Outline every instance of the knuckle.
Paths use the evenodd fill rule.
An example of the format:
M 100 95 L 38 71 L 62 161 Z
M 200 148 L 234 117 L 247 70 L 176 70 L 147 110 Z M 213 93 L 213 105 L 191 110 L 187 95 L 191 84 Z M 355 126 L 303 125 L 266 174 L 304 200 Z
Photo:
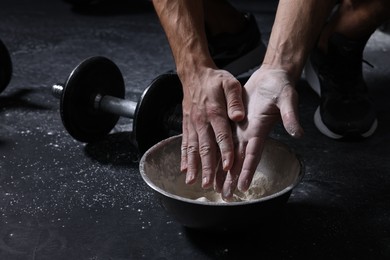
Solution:
M 234 78 L 228 78 L 224 83 L 223 85 L 225 89 L 226 90 L 230 92 L 237 92 L 241 91 L 241 83 L 237 80 Z
M 230 100 L 229 101 L 227 105 L 228 109 L 237 108 L 242 108 L 243 104 L 242 106 L 242 101 L 236 98 Z
M 198 148 L 197 146 L 193 145 L 189 145 L 187 148 L 187 154 L 197 154 L 199 153 Z
M 241 97 L 242 89 L 242 88 L 239 82 L 231 84 L 227 84 L 227 87 L 225 88 L 225 92 L 228 98 L 231 99 L 236 99 L 237 97 Z
M 200 146 L 199 149 L 199 153 L 203 158 L 203 156 L 207 156 L 211 154 L 211 146 L 208 144 L 204 144 Z
M 211 174 L 212 170 L 212 168 L 208 165 L 202 165 L 202 172 L 205 176 L 209 176 Z
M 182 147 L 181 150 L 181 155 L 182 157 L 186 157 L 187 155 L 187 147 Z
M 223 116 L 225 109 L 219 105 L 210 105 L 207 110 L 207 115 L 209 118 L 213 118 Z
M 224 143 L 229 139 L 230 135 L 228 133 L 224 132 L 220 132 L 216 134 L 216 141 L 218 145 L 220 145 Z
M 183 140 L 181 146 L 181 151 L 182 153 L 187 151 L 188 147 L 188 146 L 187 142 Z
M 197 127 L 202 126 L 206 124 L 208 120 L 207 119 L 207 114 L 203 113 L 200 111 L 194 111 L 191 115 L 191 122 Z

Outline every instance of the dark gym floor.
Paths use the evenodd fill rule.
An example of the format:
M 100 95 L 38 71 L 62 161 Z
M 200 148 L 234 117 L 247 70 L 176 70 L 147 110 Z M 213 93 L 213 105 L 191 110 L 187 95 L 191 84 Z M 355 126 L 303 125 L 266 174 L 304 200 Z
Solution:
M 254 259 L 390 259 L 390 108 L 388 100 L 390 96 L 390 35 L 377 31 L 367 45 L 365 57 L 374 67 L 364 66 L 364 72 L 378 115 L 379 124 L 376 134 L 367 140 L 350 143 L 331 140 L 320 134 L 314 126 L 312 118 L 319 100 L 303 80 L 299 83 L 301 119 L 306 135 L 302 140 L 292 140 L 279 125 L 271 135 L 290 145 L 304 160 L 306 174 L 302 182 L 294 191 L 283 211 L 283 215 L 256 232 L 226 235 L 198 232 L 184 228 L 177 223 L 164 211 L 140 176 L 138 168 L 138 155 L 129 138 L 132 127 L 132 120 L 121 119 L 112 134 L 103 140 L 86 145 L 76 141 L 64 130 L 59 113 L 59 101 L 51 95 L 51 84 L 64 82 L 71 71 L 80 61 L 90 56 L 101 55 L 110 58 L 120 67 L 126 82 L 126 98 L 136 101 L 153 78 L 174 67 L 169 48 L 162 30 L 149 1 L 142 0 L 110 1 L 106 5 L 80 9 L 60 0 L 2 0 L 0 10 L 0 37 L 8 47 L 14 66 L 13 79 L 0 98 L 0 259 L 244 259 L 250 256 Z M 276 1 L 247 1 L 233 1 L 240 8 L 254 13 L 267 43 L 275 11 Z

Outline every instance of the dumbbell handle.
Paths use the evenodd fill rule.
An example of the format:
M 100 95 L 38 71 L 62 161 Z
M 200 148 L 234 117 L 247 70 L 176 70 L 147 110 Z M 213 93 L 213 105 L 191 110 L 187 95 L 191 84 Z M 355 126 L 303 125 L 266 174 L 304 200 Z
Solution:
M 137 104 L 136 102 L 123 99 L 107 95 L 103 96 L 99 95 L 97 95 L 95 99 L 94 105 L 95 109 L 124 117 L 130 118 L 134 118 L 136 108 Z
M 134 118 L 135 112 L 137 106 L 136 102 L 123 99 L 112 96 L 106 95 L 102 95 L 98 94 L 95 98 L 94 103 L 94 108 L 101 111 L 117 115 L 128 118 Z M 61 98 L 63 91 L 63 85 L 59 84 L 55 84 L 52 88 L 52 95 L 58 98 Z

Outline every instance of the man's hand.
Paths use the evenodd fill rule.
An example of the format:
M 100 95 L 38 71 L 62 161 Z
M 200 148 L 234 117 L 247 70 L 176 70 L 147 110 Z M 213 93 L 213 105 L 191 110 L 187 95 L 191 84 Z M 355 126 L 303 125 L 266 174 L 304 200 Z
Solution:
M 238 123 L 233 131 L 235 136 L 235 146 L 234 163 L 224 179 L 220 174 L 217 178 L 217 190 L 222 188 L 222 195 L 225 200 L 231 199 L 234 191 L 237 186 L 240 191 L 245 192 L 249 187 L 258 164 L 259 164 L 265 141 L 275 124 L 281 119 L 286 130 L 292 137 L 302 137 L 303 131 L 299 123 L 297 107 L 298 101 L 298 96 L 286 72 L 282 70 L 273 70 L 262 67 L 253 74 L 245 85 L 243 91 L 244 102 L 248 116 L 242 121 Z
M 186 182 L 188 184 L 195 182 L 200 166 L 202 173 L 202 188 L 209 188 L 214 182 L 215 173 L 221 160 L 222 168 L 226 173 L 232 167 L 234 159 L 234 150 L 233 139 L 230 120 L 237 122 L 241 121 L 245 117 L 245 113 L 242 98 L 242 88 L 240 83 L 227 71 L 206 67 L 202 67 L 200 70 L 186 74 L 180 75 L 182 80 L 184 93 L 183 106 L 183 130 L 181 166 L 181 170 L 187 173 Z

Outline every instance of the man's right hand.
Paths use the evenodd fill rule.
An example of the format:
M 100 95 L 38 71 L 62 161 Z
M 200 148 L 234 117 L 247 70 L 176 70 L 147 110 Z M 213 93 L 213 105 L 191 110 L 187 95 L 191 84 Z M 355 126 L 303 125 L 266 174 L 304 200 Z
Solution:
M 200 169 L 202 173 L 202 188 L 208 188 L 213 185 L 216 172 L 219 162 L 221 162 L 223 171 L 227 172 L 232 167 L 234 160 L 234 147 L 231 126 L 231 121 L 238 122 L 244 119 L 245 113 L 242 98 L 242 88 L 240 82 L 232 75 L 226 71 L 208 67 L 197 67 L 196 71 L 192 71 L 179 75 L 183 85 L 184 96 L 183 101 L 183 134 L 181 150 L 181 170 L 186 173 L 186 183 L 191 185 L 196 179 Z

